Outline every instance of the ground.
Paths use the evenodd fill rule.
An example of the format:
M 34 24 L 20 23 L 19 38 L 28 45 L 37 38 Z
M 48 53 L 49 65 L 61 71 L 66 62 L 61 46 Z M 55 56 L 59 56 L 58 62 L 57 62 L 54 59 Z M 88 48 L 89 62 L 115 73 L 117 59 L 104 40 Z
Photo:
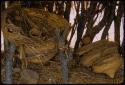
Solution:
M 116 73 L 115 78 L 112 79 L 107 76 L 103 74 L 98 74 L 94 73 L 88 69 L 82 66 L 72 67 L 70 65 L 69 72 L 69 81 L 68 83 L 72 84 L 76 84 L 81 83 L 79 84 L 98 83 L 116 83 L 114 84 L 122 83 L 123 81 L 123 69 L 121 69 Z M 58 60 L 52 60 L 50 61 L 46 64 L 43 66 L 39 64 L 40 65 L 32 64 L 28 65 L 28 68 L 26 68 L 36 72 L 39 75 L 39 79 L 37 80 L 37 84 L 56 84 L 63 83 L 62 78 L 60 63 L 59 64 Z M 21 75 L 20 74 L 21 71 L 14 71 L 13 74 L 13 83 L 16 84 L 22 83 L 24 82 L 20 80 Z M 2 74 L 2 82 L 5 78 L 5 74 Z M 33 82 L 30 80 L 29 80 L 29 81 Z M 31 75 L 33 75 L 32 73 Z

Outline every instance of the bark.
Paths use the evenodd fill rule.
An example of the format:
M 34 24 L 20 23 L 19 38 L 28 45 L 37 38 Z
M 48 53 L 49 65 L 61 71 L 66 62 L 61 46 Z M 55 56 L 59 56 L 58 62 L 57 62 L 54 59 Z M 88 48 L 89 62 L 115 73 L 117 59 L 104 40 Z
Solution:
M 123 28 L 124 32 L 123 36 L 124 35 L 123 37 L 122 46 L 122 55 L 125 59 L 125 23 Z
M 105 27 L 101 37 L 101 40 L 106 39 L 106 36 L 108 36 L 108 32 L 110 28 L 112 22 L 111 22 L 107 25 L 105 26 L 107 27 Z
M 86 32 L 86 36 L 89 36 L 91 39 L 91 43 L 95 35 L 96 34 L 105 26 L 107 19 L 106 17 L 109 17 L 107 16 L 108 12 L 107 14 L 108 11 L 105 11 L 105 14 L 103 18 L 99 23 L 99 24 L 92 28 L 91 29 L 91 30 L 87 30 Z M 93 28 L 95 30 L 92 30 Z
M 76 20 L 74 24 L 71 28 L 71 34 L 70 38 L 68 42 L 68 48 L 70 44 L 73 36 L 75 32 L 76 28 L 75 26 L 76 22 Z
M 8 11 L 3 11 L 1 14 L 1 19 L 2 23 L 1 21 L 2 25 L 1 27 L 3 28 L 1 28 L 3 32 L 4 38 L 4 52 L 6 59 L 6 67 L 5 65 L 6 69 L 6 75 L 5 82 L 4 83 L 8 84 L 12 84 L 12 64 L 13 64 L 12 60 L 15 48 L 13 44 L 8 45 L 10 44 L 9 43 L 7 39 L 5 38 L 7 37 L 6 34 L 4 34 L 6 31 L 5 27 L 6 23 L 6 20 L 5 20 L 7 16 L 6 12 Z
M 124 59 L 125 57 L 125 21 L 123 23 L 123 39 L 121 49 L 122 47 L 122 55 Z M 125 4 L 125 0 L 123 3 Z M 122 10 L 125 11 L 125 9 Z M 125 18 L 123 19 L 125 20 Z
M 56 3 L 56 10 L 59 12 L 57 14 L 61 16 L 65 15 L 64 14 L 64 1 L 59 2 L 61 3 L 57 2 Z
M 52 13 L 53 11 L 54 1 L 48 1 L 48 11 Z
M 74 37 L 75 30 L 76 32 L 78 22 L 79 12 L 80 3 L 78 2 L 76 7 L 76 2 L 74 2 L 75 6 L 76 14 L 76 18 L 74 19 L 74 23 L 72 27 L 71 28 L 71 35 L 68 43 L 68 47 L 70 45 L 73 35 Z
M 10 43 L 8 52 L 7 53 L 8 55 L 6 57 L 6 79 L 5 83 L 8 84 L 12 84 L 12 72 L 13 62 L 13 58 L 15 50 L 16 49 L 14 44 L 12 43 Z
M 115 3 L 113 7 L 112 5 L 110 8 L 111 9 L 109 13 L 109 17 L 108 15 L 109 19 L 108 17 L 107 22 L 106 24 L 103 32 L 101 38 L 101 40 L 106 39 L 106 36 L 108 36 L 108 32 L 112 23 L 114 19 L 115 13 Z
M 70 15 L 71 5 L 71 1 L 67 1 L 66 4 L 66 8 L 64 14 L 64 18 L 69 22 Z
M 68 60 L 67 62 L 68 59 L 65 54 L 64 51 L 65 53 L 65 48 L 64 50 L 65 46 L 65 40 L 64 35 L 61 35 L 62 32 L 60 31 L 58 31 L 56 35 L 57 36 L 58 50 L 59 48 L 58 55 L 59 56 L 57 56 L 59 60 L 61 63 L 61 67 L 62 75 L 63 83 L 67 83 L 68 81 L 68 72 L 69 74 L 68 69 Z
M 115 40 L 118 44 L 119 43 L 120 46 L 120 30 L 121 20 L 123 13 L 123 5 L 121 1 L 119 4 L 119 7 L 117 13 L 117 17 L 116 15 L 114 19 L 114 23 L 115 27 L 114 25 L 115 29 Z
M 88 19 L 86 20 L 87 24 L 86 26 L 87 26 L 86 34 L 83 38 L 87 37 L 86 36 L 90 36 L 92 34 L 88 32 L 94 31 L 92 29 L 92 28 L 95 21 L 94 19 L 93 19 L 96 14 L 95 10 L 97 5 L 97 2 L 96 1 L 92 1 L 90 4 L 90 8 L 86 11 L 86 15 L 85 16 L 87 17 L 84 17 Z M 89 34 L 90 35 L 88 35 L 88 34 Z
M 84 17 L 84 10 L 83 12 L 84 7 L 84 3 L 85 2 L 81 1 L 81 13 L 79 18 L 78 21 L 77 34 L 77 39 L 75 44 L 74 51 L 76 51 L 78 49 L 80 41 L 81 41 L 81 39 L 84 29 L 85 24 Z
M 114 12 L 114 8 L 115 8 L 116 2 L 112 2 L 112 3 L 111 2 L 105 5 L 104 16 L 103 16 L 103 19 L 98 23 L 99 24 L 93 27 L 91 26 L 91 23 L 90 23 L 90 26 L 87 27 L 87 30 L 85 36 L 89 36 L 91 38 L 91 43 L 96 34 L 100 32 L 100 30 L 102 30 L 103 27 L 104 27 L 109 19 L 109 14 L 110 16 L 113 16 L 114 13 L 112 14 L 112 12 Z M 111 9 L 111 11 L 109 11 L 109 7 Z M 89 19 L 92 22 L 92 20 Z M 90 27 L 92 27 L 91 29 Z M 88 29 L 89 27 L 90 29 Z M 110 4 L 111 4 L 111 5 Z M 89 24 L 89 23 L 88 23 Z M 84 37 L 83 38 L 84 38 Z

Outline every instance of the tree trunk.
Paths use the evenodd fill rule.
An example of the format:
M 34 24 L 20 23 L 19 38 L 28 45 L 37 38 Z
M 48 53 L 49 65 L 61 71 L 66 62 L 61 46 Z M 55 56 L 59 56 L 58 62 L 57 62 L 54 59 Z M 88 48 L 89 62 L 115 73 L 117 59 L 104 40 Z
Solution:
M 85 24 L 84 19 L 84 10 L 83 12 L 84 8 L 84 3 L 85 2 L 81 1 L 81 13 L 79 18 L 78 21 L 77 34 L 77 39 L 75 44 L 74 51 L 76 51 L 78 49 L 80 41 L 81 41 L 81 39 L 84 29 Z
M 59 3 L 60 2 L 56 2 L 56 10 L 59 12 L 57 14 L 61 16 L 65 15 L 64 14 L 64 2 L 62 1 Z
M 120 30 L 121 18 L 123 13 L 123 9 L 122 2 L 121 3 L 120 1 L 119 6 L 117 13 L 117 17 L 116 15 L 114 19 L 114 24 L 115 26 L 114 25 L 115 29 L 115 40 L 120 46 Z
M 64 14 L 64 18 L 69 22 L 70 13 L 71 7 L 71 1 L 67 1 L 66 4 L 66 8 Z
M 15 52 L 15 48 L 16 49 L 14 44 L 12 43 L 10 43 L 9 48 L 7 52 L 8 55 L 6 57 L 6 79 L 5 83 L 8 84 L 12 84 L 12 75 L 13 61 L 13 56 Z
M 48 11 L 52 13 L 53 11 L 54 1 L 48 1 Z
M 125 21 L 123 23 L 123 35 L 122 48 L 122 55 L 125 59 Z M 122 3 L 125 4 L 125 1 Z M 122 10 L 125 11 L 125 9 Z M 125 18 L 123 19 L 125 20 Z
M 108 36 L 108 32 L 112 23 L 113 19 L 114 21 L 115 11 L 115 5 L 113 6 L 111 6 L 111 11 L 109 11 L 109 17 L 108 15 L 109 19 L 108 17 L 107 22 L 101 37 L 101 41 L 103 39 L 106 39 L 106 36 Z
M 106 25 L 108 19 L 109 20 L 109 14 L 110 16 L 113 16 L 114 13 L 114 10 L 116 6 L 116 2 L 115 1 L 114 2 L 111 2 L 105 5 L 104 15 L 101 21 L 98 23 L 99 24 L 93 27 L 91 26 L 91 23 L 90 26 L 87 27 L 87 30 L 85 36 L 89 36 L 91 38 L 91 43 L 93 41 L 93 39 L 95 37 L 96 34 L 100 32 L 100 30 L 102 30 L 103 27 Z M 90 20 L 90 19 L 88 19 L 90 22 L 88 24 L 91 22 L 92 23 L 92 19 Z M 109 7 L 111 11 L 109 11 Z M 88 28 L 90 28 L 88 29 Z M 111 5 L 110 5 L 111 4 Z M 90 15 L 91 16 L 91 15 Z M 94 16 L 93 17 L 94 17 Z M 91 27 L 92 27 L 92 28 Z M 83 37 L 84 38 L 84 37 Z

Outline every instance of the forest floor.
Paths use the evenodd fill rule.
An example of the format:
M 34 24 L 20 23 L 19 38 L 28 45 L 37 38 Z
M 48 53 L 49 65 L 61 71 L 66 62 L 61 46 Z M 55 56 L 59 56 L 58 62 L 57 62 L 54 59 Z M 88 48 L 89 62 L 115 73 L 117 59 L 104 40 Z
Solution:
M 69 68 L 69 78 L 68 83 L 71 84 L 85 84 L 100 83 L 107 83 L 112 84 L 110 83 L 117 84 L 122 83 L 124 79 L 124 77 L 123 73 L 124 73 L 123 69 L 121 69 L 116 73 L 115 78 L 111 79 L 113 78 L 110 78 L 107 76 L 103 74 L 98 74 L 94 73 L 86 68 L 82 66 L 78 66 L 78 67 Z M 43 66 L 41 65 L 32 64 L 28 65 L 28 69 L 29 69 L 36 72 L 39 76 L 39 79 L 37 80 L 37 84 L 58 84 L 63 83 L 62 78 L 60 63 L 57 61 L 50 61 L 50 62 Z M 17 71 L 13 72 L 13 83 L 16 84 L 22 83 L 24 82 L 20 80 L 21 77 L 20 72 L 22 71 L 19 71 L 15 72 Z M 2 81 L 6 80 L 5 79 L 5 72 L 0 74 L 2 74 Z M 31 75 L 33 75 L 32 72 Z

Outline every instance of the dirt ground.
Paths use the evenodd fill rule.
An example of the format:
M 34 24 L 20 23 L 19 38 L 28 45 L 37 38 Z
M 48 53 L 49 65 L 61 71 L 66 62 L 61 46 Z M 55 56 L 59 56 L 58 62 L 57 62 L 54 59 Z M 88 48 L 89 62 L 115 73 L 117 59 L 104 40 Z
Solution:
M 103 74 L 97 74 L 92 72 L 86 68 L 82 66 L 75 67 L 71 67 L 70 65 L 69 72 L 69 78 L 68 83 L 71 84 L 85 84 L 100 83 L 107 83 L 112 84 L 110 83 L 117 84 L 122 83 L 124 79 L 123 74 L 123 69 L 121 69 L 116 73 L 115 78 L 112 79 L 107 76 Z M 42 65 L 38 65 L 32 64 L 28 65 L 28 69 L 35 71 L 37 74 L 38 72 L 39 78 L 37 84 L 58 84 L 63 83 L 62 78 L 60 63 L 57 61 L 50 61 L 50 62 L 43 66 Z M 13 83 L 16 84 L 22 83 L 24 82 L 20 81 L 20 71 L 18 72 L 13 72 Z M 5 79 L 5 74 L 2 74 L 2 81 L 6 80 Z

